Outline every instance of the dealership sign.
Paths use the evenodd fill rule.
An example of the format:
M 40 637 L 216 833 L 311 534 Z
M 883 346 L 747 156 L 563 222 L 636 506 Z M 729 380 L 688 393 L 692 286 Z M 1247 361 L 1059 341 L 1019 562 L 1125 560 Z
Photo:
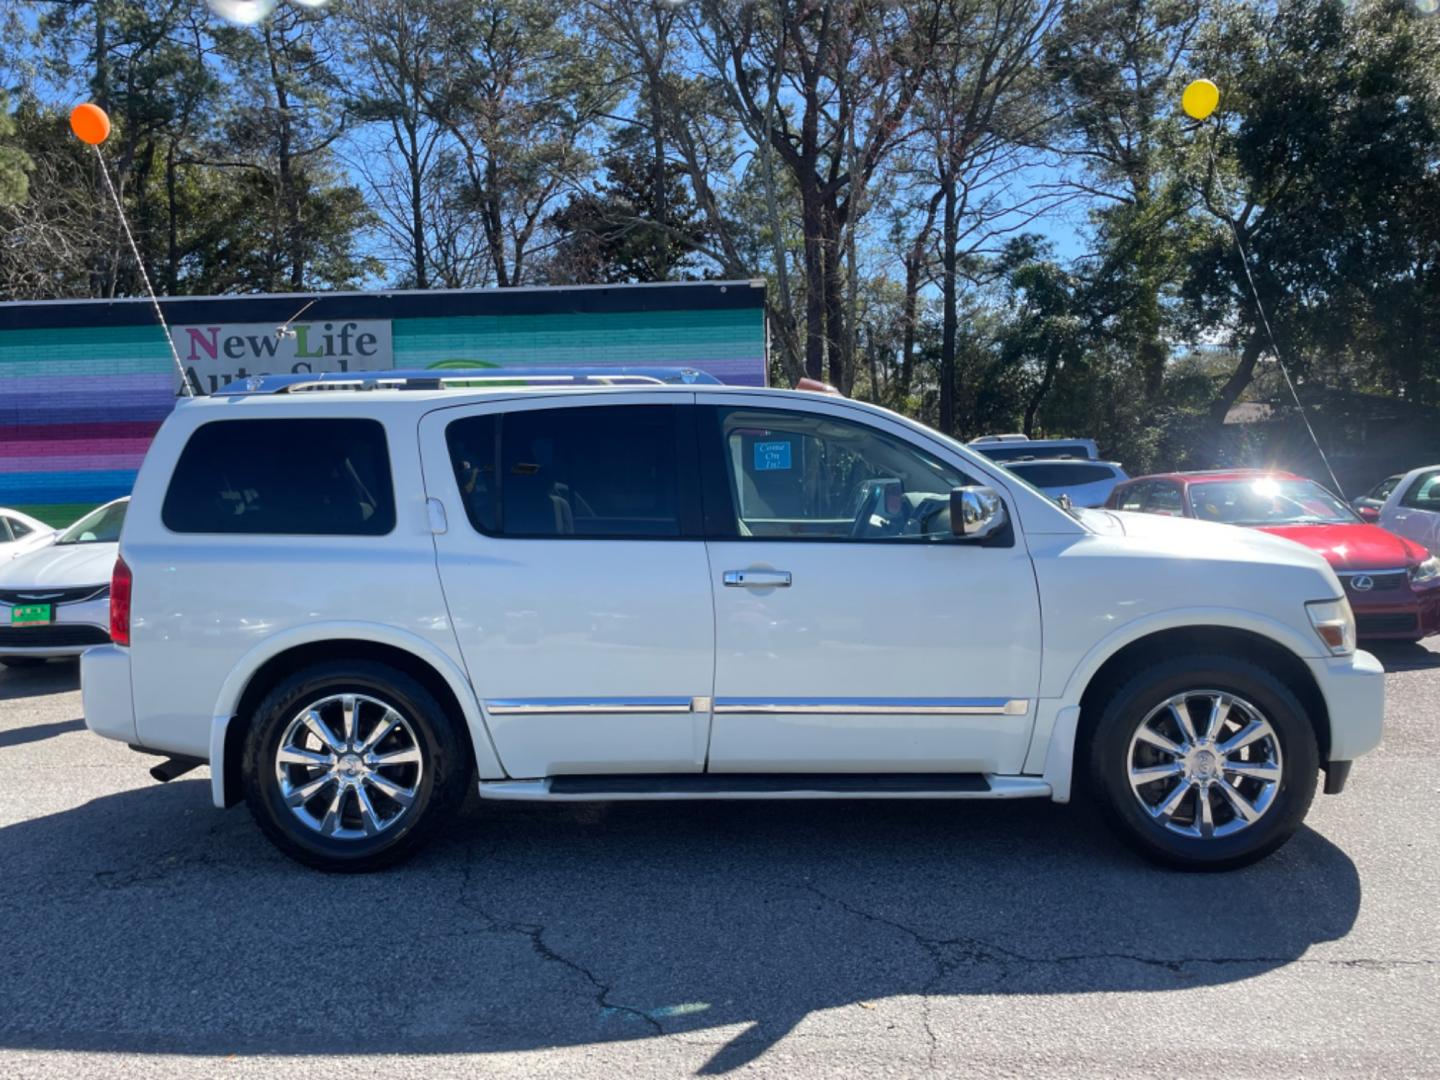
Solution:
M 205 394 L 236 380 L 259 374 L 309 373 L 384 370 L 394 368 L 390 322 L 386 320 L 338 320 L 298 322 L 285 326 L 261 323 L 215 324 L 172 327 L 171 334 L 180 360 L 194 389 Z M 182 390 L 178 374 L 175 388 L 178 395 Z

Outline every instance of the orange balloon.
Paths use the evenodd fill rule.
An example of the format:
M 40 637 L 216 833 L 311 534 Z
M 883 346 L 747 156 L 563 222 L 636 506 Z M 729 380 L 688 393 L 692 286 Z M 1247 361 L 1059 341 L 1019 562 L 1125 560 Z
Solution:
M 110 133 L 110 120 L 104 110 L 92 103 L 83 103 L 76 106 L 71 112 L 69 120 L 72 131 L 81 141 L 91 145 L 98 145 L 107 139 Z

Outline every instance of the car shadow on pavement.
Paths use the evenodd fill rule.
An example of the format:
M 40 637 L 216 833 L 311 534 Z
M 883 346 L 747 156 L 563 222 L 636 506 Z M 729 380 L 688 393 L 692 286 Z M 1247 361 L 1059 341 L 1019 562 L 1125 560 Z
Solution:
M 1381 661 L 1386 671 L 1408 671 L 1440 668 L 1440 652 L 1434 651 L 1421 643 L 1389 641 L 1362 642 L 1361 646 L 1374 655 Z
M 6 668 L 0 665 L 0 701 L 40 696 L 79 690 L 79 663 L 73 660 L 52 660 L 37 666 L 20 668 Z
M 0 749 L 22 745 L 85 729 L 84 719 L 68 720 L 0 730 Z
M 1113 842 L 1090 813 L 1047 803 L 841 802 L 558 804 L 471 803 L 415 861 L 381 874 L 330 876 L 289 863 L 262 839 L 244 810 L 214 811 L 203 779 L 123 791 L 0 830 L 0 1048 L 200 1054 L 438 1053 L 525 1050 L 681 1033 L 707 1045 L 706 1073 L 724 1073 L 751 1062 L 818 1010 L 844 1010 L 826 1024 L 925 1026 L 927 996 L 1168 991 L 1240 981 L 1299 960 L 1313 946 L 1348 934 L 1362 896 L 1356 868 L 1343 852 L 1308 828 L 1263 864 L 1225 875 L 1177 874 L 1143 864 Z

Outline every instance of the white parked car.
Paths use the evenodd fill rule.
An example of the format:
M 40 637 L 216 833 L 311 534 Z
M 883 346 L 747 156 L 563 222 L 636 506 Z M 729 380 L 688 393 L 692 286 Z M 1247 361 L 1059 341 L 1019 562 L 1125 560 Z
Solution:
M 117 556 L 119 538 L 129 498 L 123 498 L 101 506 L 59 534 L 53 543 L 0 565 L 0 664 L 13 667 L 34 665 L 55 657 L 78 656 L 87 648 L 108 642 L 110 581 Z
M 181 403 L 163 425 L 138 475 L 112 587 L 112 644 L 87 651 L 81 663 L 85 716 L 92 731 L 165 757 L 160 779 L 208 762 L 216 806 L 246 801 L 263 831 L 290 856 L 327 869 L 376 868 L 413 851 L 477 781 L 481 798 L 537 801 L 790 798 L 1068 799 L 1078 785 L 1091 791 L 1128 842 L 1150 857 L 1187 868 L 1237 867 L 1276 849 L 1302 822 L 1323 768 L 1330 793 L 1382 735 L 1383 668 L 1355 645 L 1354 620 L 1335 574 L 1320 556 L 1281 539 L 1219 525 L 1062 508 L 962 445 L 893 412 L 826 394 L 714 386 L 449 388 L 433 375 L 409 389 L 332 381 L 319 393 L 290 377 L 253 379 L 218 396 Z
M 1380 511 L 1378 523 L 1385 529 L 1425 546 L 1432 555 L 1440 555 L 1440 464 L 1411 470 L 1390 490 Z
M 35 518 L 13 509 L 0 507 L 0 566 L 8 559 L 14 558 L 49 544 L 57 536 L 57 530 Z
M 1054 497 L 1067 496 L 1073 506 L 1095 508 L 1103 506 L 1116 486 L 1129 478 L 1119 463 L 1109 462 L 1061 459 L 1017 460 L 1005 462 L 1006 468 L 1046 494 Z
M 1084 460 L 1095 460 L 1099 458 L 1097 445 L 1093 439 L 1075 438 L 1032 439 L 1021 433 L 983 435 L 970 440 L 967 446 L 993 460 L 1004 462 L 1026 459 L 1049 458 L 1072 458 Z

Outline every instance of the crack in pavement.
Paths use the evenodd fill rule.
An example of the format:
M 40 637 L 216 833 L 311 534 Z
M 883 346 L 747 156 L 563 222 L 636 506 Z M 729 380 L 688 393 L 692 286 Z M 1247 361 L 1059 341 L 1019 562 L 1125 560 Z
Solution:
M 1079 953 L 1050 956 L 1035 956 L 969 937 L 933 938 L 899 921 L 861 909 L 806 882 L 801 884 L 781 883 L 782 887 L 809 892 L 859 918 L 895 929 L 908 936 L 934 957 L 941 968 L 936 978 L 927 983 L 927 988 L 963 963 L 991 961 L 1003 965 L 1027 965 L 1036 966 L 1118 960 L 1161 968 L 1178 973 L 1187 965 L 1198 965 L 1301 964 L 1334 967 L 1385 970 L 1433 967 L 1440 963 L 1440 959 L 1430 958 L 1399 959 L 1377 958 L 1348 958 L 1330 959 L 1289 956 L 1209 957 L 1188 957 L 1168 958 L 1116 952 Z M 950 946 L 966 952 L 959 960 L 949 960 L 936 951 Z
M 594 1001 L 600 1009 L 628 1016 L 643 1022 L 657 1035 L 665 1035 L 664 1027 L 649 1013 L 631 1006 L 613 1003 L 608 999 L 613 989 L 581 963 L 560 953 L 544 940 L 546 926 L 502 919 L 483 908 L 470 894 L 476 861 L 473 850 L 468 851 L 462 867 L 457 902 L 461 907 L 478 915 L 486 921 L 490 930 L 517 934 L 527 938 L 534 953 L 543 961 L 558 964 L 576 973 L 588 981 L 595 992 Z

